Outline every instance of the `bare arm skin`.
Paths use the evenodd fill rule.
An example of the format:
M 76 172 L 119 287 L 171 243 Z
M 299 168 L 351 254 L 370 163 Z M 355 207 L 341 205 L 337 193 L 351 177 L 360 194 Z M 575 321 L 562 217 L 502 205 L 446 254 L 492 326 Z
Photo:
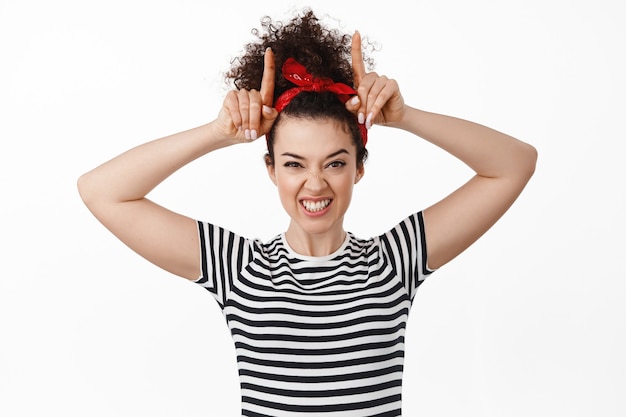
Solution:
M 424 211 L 424 219 L 428 253 L 428 263 L 431 268 L 439 268 L 462 252 L 481 236 L 506 212 L 522 191 L 534 172 L 537 156 L 536 148 L 514 138 L 479 124 L 456 118 L 422 111 L 407 106 L 404 118 L 390 125 L 409 131 L 443 149 L 462 161 L 475 171 L 476 175 L 454 192 Z
M 355 83 L 358 87 L 358 102 L 347 102 L 347 108 L 359 115 L 360 120 L 364 120 L 367 127 L 378 124 L 402 129 L 412 133 L 436 145 L 467 164 L 476 174 L 465 184 L 445 198 L 424 211 L 425 229 L 429 268 L 437 269 L 447 263 L 466 249 L 489 229 L 507 210 L 520 194 L 534 172 L 537 158 L 536 149 L 530 145 L 507 135 L 482 125 L 453 117 L 418 110 L 405 104 L 396 81 L 372 72 L 366 73 L 362 57 L 360 36 L 357 31 L 353 37 L 352 56 Z
M 78 187 L 81 197 L 88 208 L 100 222 L 129 247 L 148 260 L 168 271 L 189 279 L 198 278 L 199 272 L 197 227 L 194 220 L 171 211 L 154 203 L 145 197 L 150 191 L 171 174 L 183 166 L 208 152 L 226 146 L 230 143 L 217 137 L 212 126 L 208 124 L 191 130 L 152 141 L 134 148 L 103 164 L 80 177 L 78 181 Z
M 271 108 L 274 85 L 274 61 L 272 53 L 270 49 L 266 53 L 264 76 L 261 91 L 229 91 L 217 118 L 210 123 L 182 132 L 146 143 L 127 151 L 81 176 L 78 181 L 78 189 L 85 204 L 98 220 L 130 248 L 154 264 L 176 275 L 189 279 L 198 279 L 200 272 L 199 247 L 197 225 L 193 219 L 173 212 L 147 199 L 146 195 L 161 182 L 183 166 L 211 151 L 235 144 L 248 142 L 264 135 L 270 129 L 278 113 Z

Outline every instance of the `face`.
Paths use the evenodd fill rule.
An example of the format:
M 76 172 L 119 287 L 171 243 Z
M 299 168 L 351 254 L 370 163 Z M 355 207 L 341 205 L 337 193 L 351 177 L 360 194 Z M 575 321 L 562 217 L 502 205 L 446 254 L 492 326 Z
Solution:
M 290 229 L 295 228 L 307 234 L 343 233 L 343 219 L 351 200 L 353 187 L 363 175 L 363 167 L 356 162 L 356 147 L 352 142 L 351 136 L 335 121 L 327 121 L 285 118 L 276 130 L 274 138 L 274 165 L 267 165 L 270 177 L 277 187 L 282 204 L 291 218 Z

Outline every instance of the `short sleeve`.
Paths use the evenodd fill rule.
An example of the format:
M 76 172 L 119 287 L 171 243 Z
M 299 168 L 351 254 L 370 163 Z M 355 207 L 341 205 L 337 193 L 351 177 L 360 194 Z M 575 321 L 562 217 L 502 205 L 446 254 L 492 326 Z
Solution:
M 218 226 L 198 220 L 198 228 L 200 247 L 201 275 L 195 282 L 211 292 L 220 306 L 224 308 L 231 289 L 240 272 L 248 263 L 252 255 L 252 245 L 249 240 Z
M 427 254 L 423 215 L 421 211 L 408 217 L 393 228 L 380 237 L 385 253 L 394 269 L 402 281 L 412 301 L 416 291 L 419 286 L 434 270 L 429 269 L 427 265 Z

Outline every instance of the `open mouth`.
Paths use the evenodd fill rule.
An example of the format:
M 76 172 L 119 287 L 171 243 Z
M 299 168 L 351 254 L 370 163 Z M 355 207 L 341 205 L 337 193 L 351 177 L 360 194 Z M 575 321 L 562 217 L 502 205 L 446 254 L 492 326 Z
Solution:
M 301 203 L 305 210 L 308 212 L 314 213 L 319 212 L 323 210 L 328 207 L 332 200 L 333 199 L 326 199 L 324 200 L 314 201 L 306 200 L 302 200 Z

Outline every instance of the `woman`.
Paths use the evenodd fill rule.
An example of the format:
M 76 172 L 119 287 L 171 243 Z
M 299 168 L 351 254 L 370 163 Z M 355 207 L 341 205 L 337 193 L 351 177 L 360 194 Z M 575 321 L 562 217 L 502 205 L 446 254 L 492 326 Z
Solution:
M 311 10 L 285 24 L 266 21 L 258 42 L 252 43 L 228 74 L 238 89 L 229 92 L 216 119 L 205 125 L 141 145 L 82 175 L 78 184 L 82 199 L 97 218 L 128 246 L 159 267 L 206 287 L 221 306 L 235 342 L 242 394 L 242 416 L 332 415 L 341 416 L 400 416 L 405 324 L 416 289 L 427 276 L 457 256 L 488 230 L 517 198 L 534 171 L 537 153 L 531 145 L 472 122 L 419 110 L 406 105 L 395 80 L 366 71 L 359 33 L 351 37 L 323 27 Z M 176 214 L 144 198 L 148 192 L 181 167 L 206 154 L 234 144 L 251 142 L 265 135 L 267 142 L 266 168 L 291 219 L 287 230 L 266 243 L 244 238 L 218 226 Z M 363 176 L 368 129 L 375 124 L 402 129 L 435 144 L 466 163 L 476 173 L 468 182 L 439 202 L 406 218 L 386 234 L 363 240 L 344 230 L 343 221 L 354 187 Z

